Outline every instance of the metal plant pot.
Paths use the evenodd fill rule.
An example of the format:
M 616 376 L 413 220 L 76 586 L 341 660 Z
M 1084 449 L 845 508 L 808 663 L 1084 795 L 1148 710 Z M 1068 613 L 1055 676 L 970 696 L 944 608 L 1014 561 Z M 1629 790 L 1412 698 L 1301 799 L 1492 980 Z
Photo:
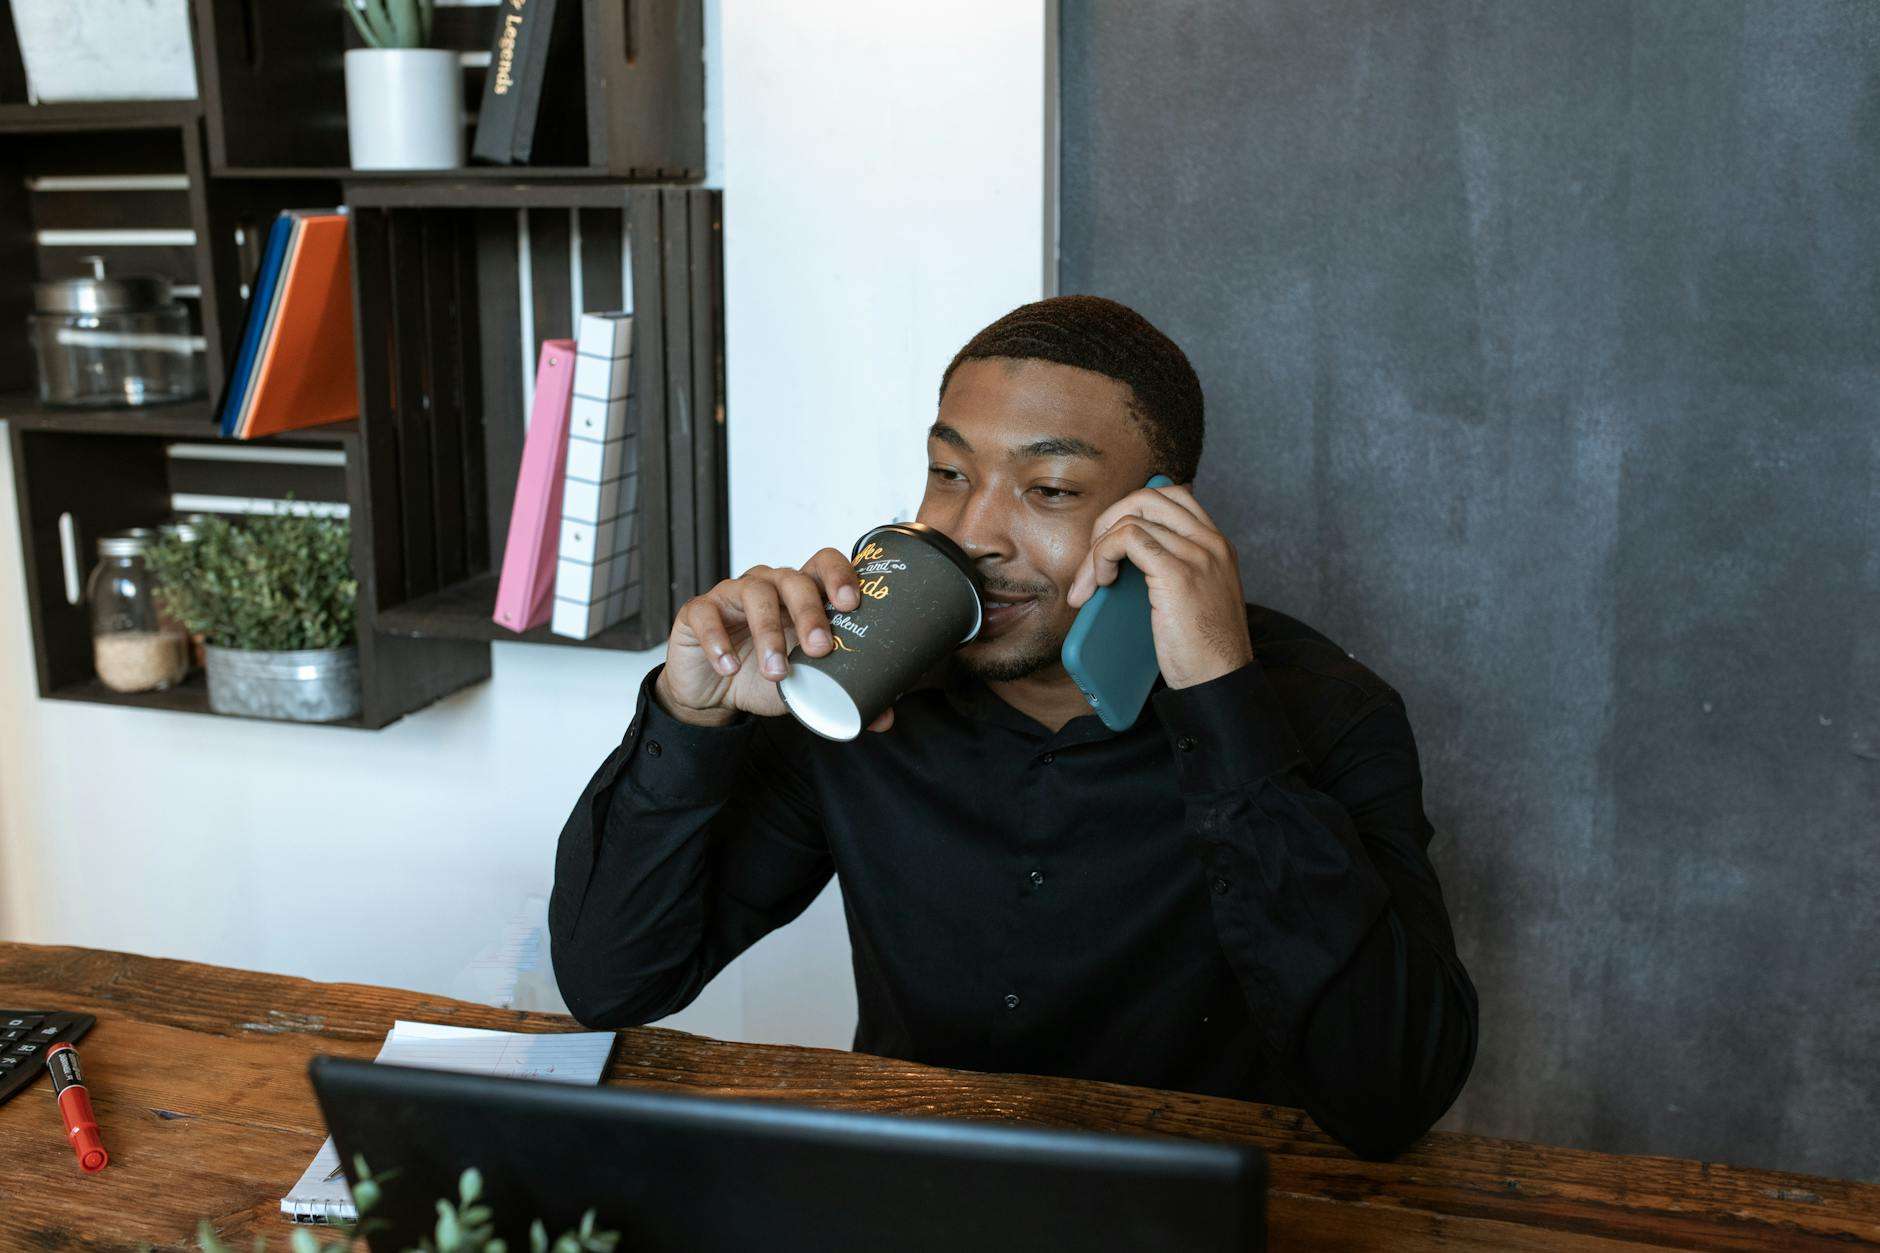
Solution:
M 250 651 L 209 646 L 205 648 L 209 702 L 212 710 L 220 714 L 310 722 L 326 722 L 357 716 L 363 707 L 357 646 L 326 650 Z

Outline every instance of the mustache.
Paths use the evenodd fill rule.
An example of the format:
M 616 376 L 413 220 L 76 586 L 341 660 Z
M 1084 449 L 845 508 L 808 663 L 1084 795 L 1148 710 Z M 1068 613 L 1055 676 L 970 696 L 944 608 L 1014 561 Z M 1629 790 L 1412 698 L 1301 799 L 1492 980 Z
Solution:
M 1017 597 L 1033 597 L 1042 598 L 1050 596 L 1055 590 L 1053 585 L 1046 583 L 1023 583 L 1004 579 L 982 578 L 982 585 L 987 592 Z

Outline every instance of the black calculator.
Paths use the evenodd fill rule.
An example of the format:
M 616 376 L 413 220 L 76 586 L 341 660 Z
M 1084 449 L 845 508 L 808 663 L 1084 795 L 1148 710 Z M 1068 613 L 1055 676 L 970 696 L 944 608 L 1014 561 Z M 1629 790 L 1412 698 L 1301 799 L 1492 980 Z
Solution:
M 74 1043 L 94 1025 L 95 1017 L 89 1014 L 39 1010 L 35 1011 L 0 1010 L 0 1104 L 31 1084 L 45 1069 L 45 1053 L 51 1046 L 62 1042 Z

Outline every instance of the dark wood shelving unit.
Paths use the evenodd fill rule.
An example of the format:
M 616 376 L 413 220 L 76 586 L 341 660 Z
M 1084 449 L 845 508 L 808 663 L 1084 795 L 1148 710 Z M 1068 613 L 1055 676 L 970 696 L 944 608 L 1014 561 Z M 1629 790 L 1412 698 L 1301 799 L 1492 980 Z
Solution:
M 9 420 L 38 684 L 42 698 L 207 714 L 206 694 L 186 684 L 167 693 L 123 694 L 108 691 L 93 678 L 88 609 L 67 594 L 66 525 L 74 529 L 77 570 L 88 570 L 97 536 L 126 527 L 149 524 L 170 515 L 172 495 L 178 491 L 345 504 L 349 511 L 354 567 L 369 570 L 377 522 L 361 506 L 367 472 L 359 422 L 298 431 L 261 441 L 219 441 L 225 445 L 270 448 L 313 448 L 338 454 L 337 463 L 248 463 L 173 457 L 171 447 L 218 442 L 187 429 L 179 433 L 137 423 L 138 413 L 118 413 L 114 430 L 95 425 L 72 429 L 58 413 L 43 412 Z M 463 641 L 419 641 L 379 634 L 362 603 L 358 636 L 365 708 L 350 725 L 376 729 L 489 674 L 488 646 Z
M 194 5 L 199 71 L 213 166 L 218 175 L 276 177 L 289 170 L 310 169 L 318 176 L 347 175 L 343 51 L 361 45 L 357 33 L 335 5 L 274 0 L 200 0 Z M 580 84 L 554 78 L 544 90 L 579 92 L 569 103 L 582 124 L 566 133 L 538 134 L 536 156 L 548 166 L 589 177 L 684 182 L 704 177 L 703 0 L 565 0 L 580 5 Z M 433 46 L 465 52 L 490 51 L 499 9 L 493 6 L 451 6 L 436 9 Z M 485 68 L 466 68 L 464 90 L 467 111 L 480 104 Z
M 10 427 L 38 685 L 44 699 L 210 714 L 201 676 L 160 694 L 112 693 L 93 677 L 86 607 L 68 596 L 67 561 L 87 571 L 98 534 L 167 517 L 175 494 L 344 503 L 351 523 L 365 710 L 342 725 L 376 729 L 489 675 L 492 640 L 616 650 L 653 648 L 664 639 L 674 604 L 723 577 L 728 557 L 725 521 L 721 205 L 718 192 L 652 183 L 703 178 L 703 22 L 699 0 L 561 0 L 581 7 L 584 126 L 579 151 L 540 166 L 361 172 L 347 167 L 341 53 L 358 42 L 349 22 L 331 6 L 251 0 L 192 0 L 200 100 L 29 105 L 8 16 L 0 12 L 0 152 L 20 176 L 0 181 L 0 275 L 0 321 L 25 322 L 32 280 L 78 274 L 78 254 L 99 252 L 113 273 L 159 273 L 184 288 L 210 382 L 209 398 L 139 410 L 61 410 L 37 402 L 24 340 L 0 341 L 0 416 Z M 633 393 L 640 463 L 638 530 L 643 613 L 588 640 L 503 630 L 491 618 L 523 440 L 526 386 L 541 339 L 573 335 L 576 291 L 583 309 L 633 307 L 636 319 Z M 353 217 L 354 314 L 361 373 L 360 418 L 246 443 L 220 437 L 215 397 L 231 360 L 267 226 L 281 209 L 345 203 Z M 439 46 L 487 51 L 498 11 L 490 5 L 438 8 Z M 74 248 L 41 232 L 170 228 L 170 238 Z M 105 192 L 72 193 L 62 176 L 140 175 Z M 483 69 L 465 68 L 465 108 L 480 103 Z M 242 456 L 252 447 L 309 452 Z
M 142 117 L 132 112 L 138 105 L 103 105 L 0 105 L 20 121 L 0 128 L 0 156 L 14 176 L 0 182 L 0 274 L 19 276 L 0 285 L 0 321 L 22 327 L 31 308 L 31 278 L 48 279 L 85 274 L 83 256 L 101 255 L 109 272 L 156 274 L 183 288 L 194 331 L 204 336 L 203 362 L 208 379 L 222 378 L 240 328 L 243 305 L 241 285 L 259 260 L 259 238 L 279 209 L 307 203 L 336 203 L 339 183 L 295 180 L 266 183 L 209 180 L 199 110 L 172 106 Z M 33 385 L 24 338 L 9 337 L 0 350 L 0 392 L 26 391 Z M 72 180 L 140 178 L 143 184 L 106 192 L 76 190 Z M 127 242 L 46 243 L 50 231 L 67 240 L 90 235 Z M 143 242 L 124 233 L 145 228 L 165 230 L 159 242 Z
M 392 632 L 425 638 L 510 639 L 615 649 L 649 647 L 664 638 L 674 605 L 721 578 L 725 564 L 721 216 L 718 192 L 605 183 L 583 186 L 574 205 L 554 198 L 525 240 L 513 206 L 454 196 L 446 184 L 376 184 L 346 186 L 354 214 L 355 300 L 361 327 L 388 326 L 362 360 L 362 411 L 372 511 L 380 527 L 368 581 L 376 620 Z M 573 335 L 574 232 L 578 229 L 582 304 L 597 309 L 631 306 L 635 314 L 633 405 L 637 420 L 642 608 L 638 617 L 588 641 L 507 632 L 489 620 L 520 466 L 525 378 L 534 371 L 533 345 Z M 501 313 L 526 306 L 532 314 L 533 343 L 526 359 L 515 321 Z M 522 290 L 518 259 L 527 242 L 529 290 Z

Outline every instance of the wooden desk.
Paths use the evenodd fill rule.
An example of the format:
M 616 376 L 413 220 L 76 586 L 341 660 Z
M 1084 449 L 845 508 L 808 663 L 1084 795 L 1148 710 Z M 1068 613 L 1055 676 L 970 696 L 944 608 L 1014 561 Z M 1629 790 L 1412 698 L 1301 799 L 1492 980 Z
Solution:
M 1656 1247 L 1723 1249 L 1880 1246 L 1880 1187 L 1665 1158 L 1619 1157 L 1438 1132 L 1390 1165 L 1360 1162 L 1319 1132 L 1300 1111 L 1113 1084 L 943 1070 L 830 1050 L 733 1044 L 664 1029 L 625 1030 L 607 1081 L 879 1111 L 959 1116 L 1255 1143 L 1271 1156 L 1270 1240 L 1275 1249 L 1601 1249 Z M 304 1068 L 318 1052 L 371 1058 L 396 1017 L 511 1029 L 568 1030 L 569 1020 L 360 985 L 331 984 L 102 951 L 0 943 L 0 1007 L 80 1010 L 97 1014 L 98 1024 L 79 1045 L 112 1164 L 95 1178 L 81 1175 L 42 1083 L 0 1108 L 0 1248 L 186 1246 L 203 1216 L 237 1247 L 263 1232 L 282 1250 L 290 1226 L 278 1215 L 277 1200 L 311 1160 L 325 1134 Z

